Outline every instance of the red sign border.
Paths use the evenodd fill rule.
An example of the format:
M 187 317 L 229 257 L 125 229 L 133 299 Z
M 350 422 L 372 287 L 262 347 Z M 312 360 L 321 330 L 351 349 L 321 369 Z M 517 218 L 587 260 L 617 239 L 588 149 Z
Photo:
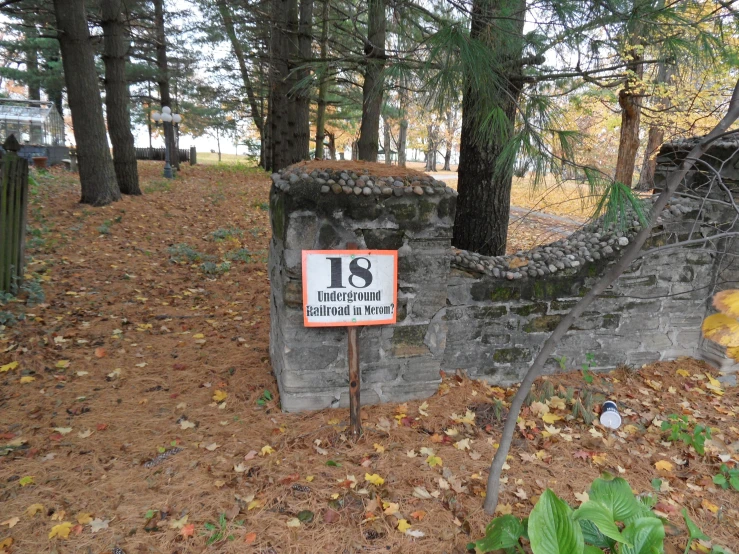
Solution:
M 397 294 L 398 288 L 397 284 L 398 272 L 398 250 L 302 250 L 302 271 L 303 303 L 302 309 L 305 327 L 342 327 L 393 324 L 397 323 Z M 309 322 L 307 317 L 306 310 L 308 292 L 307 282 L 308 278 L 307 271 L 307 255 L 321 255 L 323 254 L 355 255 L 389 255 L 393 256 L 393 302 L 395 309 L 392 318 L 385 320 L 377 320 L 358 322 L 341 322 L 321 323 Z

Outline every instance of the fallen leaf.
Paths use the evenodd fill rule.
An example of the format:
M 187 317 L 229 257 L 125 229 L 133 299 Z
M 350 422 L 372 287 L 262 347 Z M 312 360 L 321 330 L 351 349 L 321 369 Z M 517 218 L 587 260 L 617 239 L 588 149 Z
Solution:
M 262 507 L 262 505 L 263 505 L 261 501 L 257 499 L 253 499 L 255 500 L 250 501 L 247 506 L 247 511 Z
M 13 517 L 1 522 L 0 521 L 0 525 L 6 525 L 10 528 L 12 528 L 20 521 L 20 517 Z
M 77 520 L 79 524 L 84 525 L 90 523 L 93 519 L 89 513 L 82 512 L 76 515 L 76 520 Z
M 258 454 L 258 452 L 254 450 L 252 450 L 244 456 L 244 461 L 249 461 L 255 458 Z
M 542 419 L 545 423 L 552 424 L 555 422 L 563 419 L 563 417 L 551 413 L 547 413 L 542 416 Z
M 34 479 L 33 476 L 24 476 L 19 480 L 19 484 L 23 487 L 34 483 Z
M 406 519 L 399 519 L 398 522 L 397 530 L 404 533 L 411 528 L 411 526 L 407 521 Z
M 384 453 L 385 451 L 385 447 L 378 443 L 374 443 L 374 448 L 377 453 Z
M 36 380 L 35 377 L 31 376 L 23 376 L 25 377 L 21 377 L 20 382 L 21 384 L 25 384 L 33 382 Z
M 372 474 L 366 473 L 365 476 L 365 481 L 370 483 L 376 486 L 380 486 L 384 484 L 384 479 L 378 474 Z
M 495 509 L 495 513 L 502 515 L 507 515 L 512 514 L 512 506 L 509 504 L 498 504 Z
M 64 539 L 68 539 L 69 535 L 73 525 L 69 522 L 64 522 L 53 526 L 48 536 L 49 540 L 54 538 L 57 537 Z
M 228 394 L 224 391 L 220 390 L 216 390 L 213 395 L 212 399 L 216 402 L 221 402 L 227 398 Z
M 31 517 L 35 516 L 37 513 L 42 512 L 44 511 L 44 507 L 41 503 L 37 503 L 29 506 L 25 512 L 26 516 Z
M 244 538 L 244 542 L 249 545 L 254 543 L 256 541 L 257 535 L 255 532 L 250 532 L 246 534 Z
M 79 432 L 78 435 L 79 438 L 86 438 L 90 437 L 93 433 L 94 432 L 89 429 L 87 429 L 87 430 Z
M 429 455 L 426 460 L 426 462 L 429 466 L 430 467 L 443 466 L 443 463 L 441 458 L 437 456 L 433 455 Z
M 107 520 L 99 518 L 96 518 L 90 522 L 91 533 L 96 533 L 101 530 L 108 529 L 108 525 L 111 520 Z
M 301 526 L 301 524 L 300 520 L 296 517 L 290 519 L 286 522 L 287 527 L 293 528 L 297 528 Z
M 470 445 L 470 440 L 471 439 L 467 438 L 454 443 L 454 447 L 460 450 L 470 450 L 471 446 Z
M 209 451 L 214 451 L 221 446 L 216 443 L 215 442 L 204 446 L 204 448 Z
M 261 456 L 266 456 L 271 454 L 275 452 L 275 450 L 269 445 L 265 445 L 265 446 L 261 448 L 260 455 Z
M 0 541 L 0 553 L 4 553 L 9 551 L 7 549 L 11 547 L 14 541 L 15 540 L 11 537 L 6 537 L 6 538 Z
M 399 504 L 397 503 L 388 502 L 388 503 L 383 502 L 383 508 L 384 506 L 383 514 L 386 515 L 394 515 L 399 512 Z
M 180 428 L 183 430 L 194 428 L 197 425 L 193 422 L 189 422 L 191 421 L 184 419 L 180 421 Z
M 665 460 L 660 460 L 654 464 L 655 468 L 658 470 L 670 472 L 673 470 L 673 464 Z
M 195 526 L 192 522 L 182 527 L 179 534 L 184 537 L 192 537 L 194 536 Z
M 94 353 L 95 357 L 100 358 L 104 358 L 107 354 L 106 349 L 101 347 L 95 349 Z
M 9 371 L 17 368 L 19 364 L 16 360 L 7 364 L 0 366 L 0 373 Z
M 717 513 L 719 509 L 719 507 L 715 504 L 704 498 L 701 502 L 701 506 L 705 509 L 713 513 Z
M 418 486 L 413 488 L 413 496 L 424 500 L 428 500 L 433 498 L 432 496 L 425 487 L 422 487 Z
M 182 529 L 188 521 L 189 515 L 187 514 L 182 517 L 183 518 L 177 519 L 176 519 L 170 522 L 170 528 L 177 529 Z
M 427 515 L 425 511 L 419 510 L 411 513 L 411 517 L 419 521 L 423 520 L 423 518 Z

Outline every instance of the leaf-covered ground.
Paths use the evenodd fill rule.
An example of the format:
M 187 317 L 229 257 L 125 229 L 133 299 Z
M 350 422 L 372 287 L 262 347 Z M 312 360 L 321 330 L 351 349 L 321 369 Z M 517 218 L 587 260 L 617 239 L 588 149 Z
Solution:
M 118 546 L 126 553 L 308 553 L 331 552 L 463 553 L 468 541 L 481 537 L 489 519 L 481 509 L 487 470 L 511 392 L 454 375 L 446 376 L 437 394 L 426 401 L 363 408 L 365 435 L 356 444 L 346 435 L 347 409 L 283 415 L 269 364 L 269 286 L 265 269 L 269 230 L 267 206 L 268 180 L 264 174 L 227 166 L 187 167 L 173 183 L 159 177 L 161 164 L 141 164 L 145 195 L 93 210 L 78 204 L 78 183 L 61 171 L 40 177 L 31 205 L 29 285 L 0 314 L 25 314 L 25 319 L 0 329 L 0 551 L 23 553 L 104 553 Z M 578 372 L 541 381 L 523 415 L 506 471 L 499 510 L 527 516 L 538 496 L 548 487 L 575 506 L 581 502 L 591 480 L 605 470 L 626 477 L 636 492 L 657 494 L 659 511 L 670 521 L 667 553 L 682 552 L 686 538 L 679 511 L 683 506 L 710 537 L 727 548 L 739 544 L 739 493 L 712 483 L 723 460 L 732 468 L 739 448 L 738 390 L 715 384 L 716 372 L 696 361 L 682 360 L 633 371 L 622 369 L 589 382 Z M 671 442 L 659 426 L 672 414 L 688 416 L 690 430 L 698 423 L 715 428 L 703 457 L 681 441 Z M 577 401 L 594 411 L 605 396 L 620 401 L 625 425 L 615 434 L 582 420 Z

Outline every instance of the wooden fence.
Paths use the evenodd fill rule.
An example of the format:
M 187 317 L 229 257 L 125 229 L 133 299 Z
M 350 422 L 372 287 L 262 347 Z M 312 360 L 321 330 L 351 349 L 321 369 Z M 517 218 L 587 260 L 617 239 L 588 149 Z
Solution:
M 23 278 L 25 263 L 25 240 L 27 217 L 28 193 L 28 162 L 18 156 L 20 145 L 12 133 L 3 144 L 5 152 L 0 159 L 0 165 L 2 177 L 0 184 L 0 292 L 15 293 L 20 285 Z
M 136 155 L 136 159 L 141 160 L 146 160 L 165 161 L 165 148 L 153 148 L 143 147 L 145 148 L 135 147 Z M 194 146 L 189 149 L 179 149 L 178 151 L 180 163 L 189 162 L 191 166 L 196 164 L 196 151 Z

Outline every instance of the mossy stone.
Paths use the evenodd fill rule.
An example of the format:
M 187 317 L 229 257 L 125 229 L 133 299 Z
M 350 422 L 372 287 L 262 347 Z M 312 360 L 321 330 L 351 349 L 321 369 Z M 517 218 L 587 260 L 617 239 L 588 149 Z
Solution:
M 546 314 L 547 310 L 547 303 L 534 303 L 510 309 L 512 312 L 518 315 L 524 316 L 528 316 L 535 313 L 542 314 Z
M 501 363 L 512 363 L 526 361 L 531 358 L 531 352 L 529 349 L 516 347 L 512 347 L 508 348 L 502 348 L 495 351 L 492 358 L 494 362 Z
M 523 327 L 523 331 L 531 333 L 536 332 L 550 332 L 554 330 L 559 323 L 562 317 L 561 315 L 543 315 L 529 320 Z

